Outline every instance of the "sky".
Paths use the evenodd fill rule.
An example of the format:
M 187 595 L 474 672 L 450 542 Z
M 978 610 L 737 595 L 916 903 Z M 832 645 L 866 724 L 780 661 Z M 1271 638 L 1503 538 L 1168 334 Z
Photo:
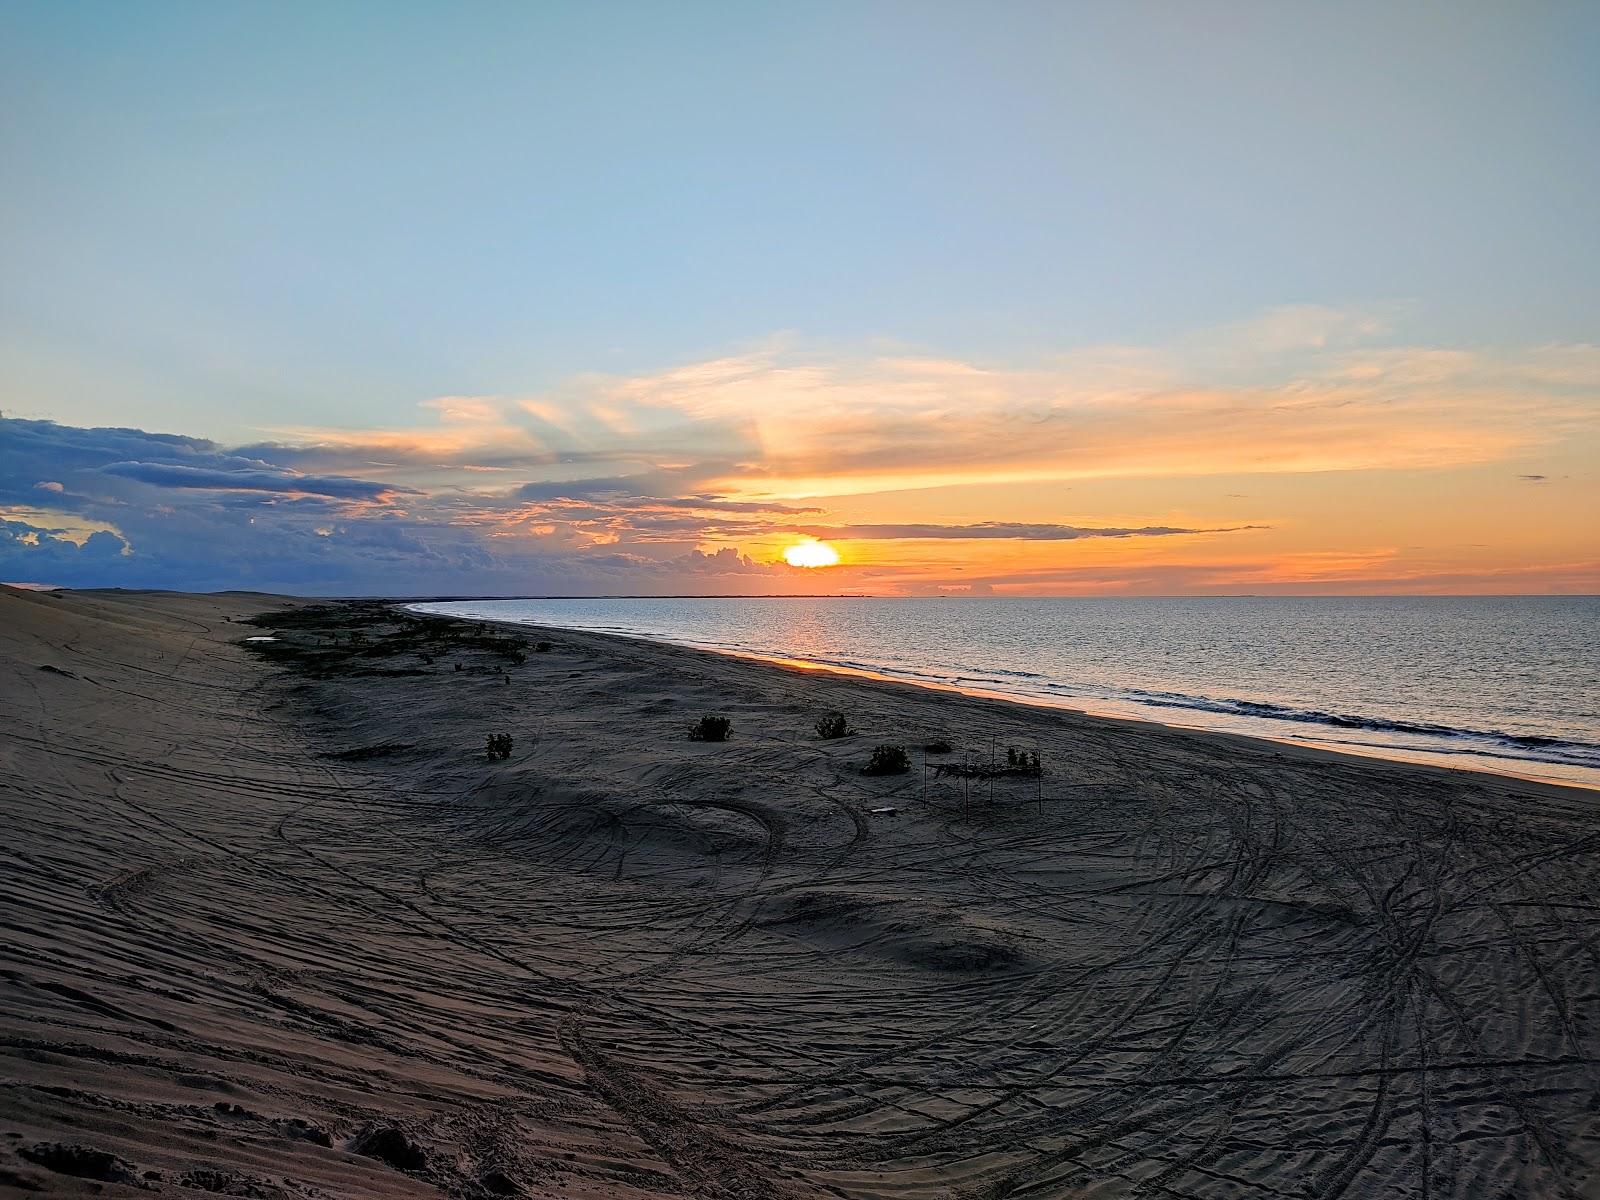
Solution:
M 1600 7 L 1581 3 L 1083 3 L 89 4 L 0 2 L 0 579 L 53 584 L 373 594 L 593 594 L 837 592 L 895 595 L 1522 593 L 1600 592 Z M 784 563 L 784 550 L 813 537 L 837 548 L 840 565 L 807 571 Z

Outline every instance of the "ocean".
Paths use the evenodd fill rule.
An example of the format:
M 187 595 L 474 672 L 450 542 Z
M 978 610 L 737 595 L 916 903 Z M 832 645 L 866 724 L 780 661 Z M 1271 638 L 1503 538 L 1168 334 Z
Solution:
M 645 637 L 741 655 L 792 660 L 1101 714 L 1252 735 L 1381 757 L 1480 769 L 1600 788 L 1600 597 L 1213 597 L 1205 598 L 708 598 L 491 600 L 424 603 L 417 610 Z

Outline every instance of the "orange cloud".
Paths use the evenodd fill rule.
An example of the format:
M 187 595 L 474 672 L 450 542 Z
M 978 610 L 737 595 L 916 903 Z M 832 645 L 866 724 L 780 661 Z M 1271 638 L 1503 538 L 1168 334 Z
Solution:
M 1582 463 L 1600 451 L 1600 346 L 1552 346 L 1504 351 L 1374 344 L 1404 319 L 1403 309 L 1346 311 L 1302 305 L 1158 346 L 1089 346 L 1026 366 L 983 364 L 920 353 L 826 354 L 785 343 L 630 377 L 586 375 L 540 396 L 441 397 L 424 405 L 425 427 L 396 431 L 287 430 L 269 458 L 308 472 L 395 477 L 427 491 L 437 517 L 500 537 L 647 554 L 716 550 L 776 558 L 786 537 L 809 531 L 841 541 L 853 585 L 868 591 L 979 584 L 999 591 L 1300 588 L 1434 587 L 1451 578 L 1468 590 L 1517 577 L 1568 589 L 1587 557 L 1580 513 L 1593 475 L 1554 474 L 1554 459 Z M 1537 498 L 1503 491 L 1510 481 L 1535 474 L 1572 481 Z M 1131 531 L 1122 538 L 1067 536 L 1067 528 Z M 823 510 L 806 519 L 780 510 L 780 502 Z M 1521 562 L 1532 545 L 1549 566 Z M 1312 481 L 1289 492 L 1267 480 Z
M 643 377 L 583 377 L 550 394 L 524 397 L 442 397 L 425 405 L 441 425 L 405 431 L 282 430 L 293 442 L 400 456 L 398 467 L 431 458 L 442 471 L 523 465 L 532 478 L 560 479 L 562 466 L 579 463 L 657 467 L 717 459 L 726 465 L 713 484 L 740 495 L 829 496 L 918 487 L 1117 477 L 1447 468 L 1502 459 L 1594 427 L 1600 376 L 1600 347 L 1564 346 L 1495 354 L 1446 348 L 1363 346 L 1360 340 L 1384 329 L 1385 317 L 1309 307 L 1293 308 L 1166 347 L 1096 347 L 1057 356 L 1047 364 L 1019 369 L 916 356 L 827 356 L 783 347 L 688 364 Z

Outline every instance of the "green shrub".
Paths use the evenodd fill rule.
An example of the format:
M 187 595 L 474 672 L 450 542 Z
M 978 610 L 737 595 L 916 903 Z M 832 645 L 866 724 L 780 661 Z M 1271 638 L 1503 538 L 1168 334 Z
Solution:
M 825 740 L 831 740 L 853 735 L 856 731 L 850 727 L 847 719 L 843 713 L 837 712 L 830 712 L 819 719 L 814 726 L 819 737 Z
M 909 771 L 911 764 L 905 748 L 898 745 L 879 745 L 873 749 L 867 766 L 861 770 L 863 774 L 877 776 L 899 774 L 903 774 Z
M 727 740 L 731 732 L 731 720 L 725 716 L 708 714 L 703 716 L 689 728 L 689 739 L 695 741 L 722 742 Z

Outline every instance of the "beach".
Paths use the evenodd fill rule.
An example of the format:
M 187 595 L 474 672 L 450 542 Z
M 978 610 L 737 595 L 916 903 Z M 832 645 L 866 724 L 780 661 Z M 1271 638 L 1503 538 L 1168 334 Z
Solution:
M 430 618 L 378 602 L 317 602 L 251 594 L 0 591 L 1 843 L 0 1192 L 109 1195 L 669 1197 L 1582 1197 L 1600 1194 L 1600 793 L 1486 774 L 1400 764 L 755 661 L 638 639 Z M 906 749 L 905 774 L 862 774 L 877 745 Z M 689 725 L 708 713 L 731 720 L 727 742 L 690 740 Z M 854 734 L 820 739 L 815 722 L 842 712 Z M 1010 753 L 1037 757 L 1041 770 L 1002 770 Z M 484 752 L 493 735 L 512 738 L 504 759 Z
M 961 597 L 566 598 L 422 602 L 407 606 L 414 611 L 481 620 L 629 635 L 698 648 L 1114 717 L 1236 734 L 1372 757 L 1504 774 L 1600 790 L 1600 661 L 1591 650 L 1600 639 L 1600 597 L 1403 597 Z

